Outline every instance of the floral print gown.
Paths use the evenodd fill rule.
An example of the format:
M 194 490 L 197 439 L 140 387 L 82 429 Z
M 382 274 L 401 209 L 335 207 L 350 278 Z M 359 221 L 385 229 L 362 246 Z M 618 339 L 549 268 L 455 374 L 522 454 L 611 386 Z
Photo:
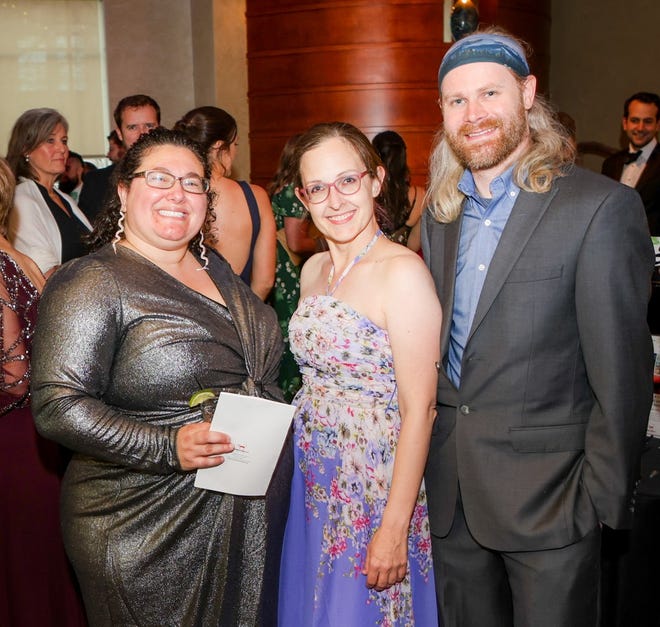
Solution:
M 279 624 L 283 627 L 302 626 L 313 627 L 322 626 L 363 627 L 368 625 L 433 627 L 438 624 L 431 554 L 431 544 L 425 494 L 422 485 L 411 523 L 408 547 L 408 573 L 402 582 L 382 592 L 368 589 L 362 570 L 368 544 L 380 523 L 389 492 L 401 419 L 399 414 L 392 356 L 387 332 L 333 296 L 311 296 L 302 300 L 290 323 L 290 343 L 303 375 L 303 386 L 294 400 L 297 410 L 294 420 L 294 474 L 281 568 Z

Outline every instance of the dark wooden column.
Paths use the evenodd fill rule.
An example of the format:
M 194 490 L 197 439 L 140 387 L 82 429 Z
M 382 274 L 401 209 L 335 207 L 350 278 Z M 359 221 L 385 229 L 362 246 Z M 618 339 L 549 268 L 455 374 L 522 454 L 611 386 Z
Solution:
M 538 78 L 538 91 L 547 94 L 549 87 L 551 16 L 551 0 L 479 0 L 480 23 L 501 26 L 516 36 L 524 40 L 532 48 L 532 54 L 529 60 L 532 71 Z
M 317 122 L 339 120 L 353 123 L 370 137 L 382 130 L 391 129 L 401 133 L 408 147 L 409 163 L 414 182 L 423 185 L 426 180 L 428 156 L 441 119 L 437 103 L 437 71 L 441 58 L 450 44 L 443 42 L 443 2 L 416 0 L 322 0 L 314 2 L 297 0 L 247 0 L 248 68 L 248 92 L 250 120 L 251 179 L 265 185 L 273 175 L 281 149 L 288 138 Z M 501 18 L 500 24 L 522 37 L 542 41 L 544 54 L 549 48 L 549 0 L 511 0 L 504 2 L 481 0 L 482 17 L 492 20 Z M 544 34 L 538 37 L 538 23 Z M 522 22 L 515 20 L 523 14 Z

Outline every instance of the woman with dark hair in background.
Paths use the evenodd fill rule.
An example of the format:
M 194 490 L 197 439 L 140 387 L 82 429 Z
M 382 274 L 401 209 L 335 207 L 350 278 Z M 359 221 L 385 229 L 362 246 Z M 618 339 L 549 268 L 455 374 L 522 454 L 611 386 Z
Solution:
M 284 456 L 265 498 L 245 498 L 194 487 L 195 469 L 219 466 L 233 449 L 229 434 L 211 431 L 197 407 L 189 407 L 190 397 L 202 387 L 282 399 L 276 383 L 282 345 L 276 316 L 205 242 L 212 242 L 211 227 L 213 221 L 206 155 L 186 134 L 159 128 L 137 139 L 113 172 L 115 192 L 97 220 L 92 239 L 93 253 L 60 269 L 48 282 L 41 301 L 34 348 L 33 407 L 38 430 L 74 451 L 62 487 L 62 517 L 65 545 L 79 579 L 90 623 L 95 626 L 138 625 L 212 626 L 261 624 L 275 613 L 279 551 L 288 498 L 287 460 Z
M 60 478 L 65 461 L 57 445 L 40 437 L 36 432 L 30 409 L 31 352 L 39 295 L 46 281 L 34 261 L 13 248 L 5 236 L 7 217 L 12 208 L 15 180 L 7 161 L 0 160 L 0 377 L 0 557 L 0 625 L 15 627 L 83 627 L 85 621 L 72 570 L 65 554 L 59 523 Z
M 56 180 L 65 171 L 68 154 L 68 123 L 62 115 L 53 109 L 41 108 L 26 111 L 17 120 L 12 130 L 8 148 L 7 159 L 18 182 L 15 193 L 14 208 L 9 217 L 9 238 L 17 249 L 32 258 L 47 278 L 62 263 L 83 255 L 88 251 L 82 240 L 91 230 L 91 225 L 74 200 L 55 187 Z
M 416 252 L 421 249 L 420 226 L 420 220 L 422 213 L 424 196 L 425 192 L 422 188 L 412 185 L 410 179 L 410 173 L 407 162 L 407 152 L 406 145 L 402 137 L 396 132 L 389 130 L 378 134 L 373 138 L 372 143 L 383 163 L 386 170 L 386 177 L 382 191 L 377 200 L 387 217 L 382 220 L 381 227 L 389 239 L 406 246 Z
M 211 185 L 216 194 L 214 209 L 217 219 L 213 232 L 217 242 L 216 248 L 225 257 L 232 267 L 262 300 L 266 299 L 273 287 L 275 272 L 276 227 L 269 199 L 264 189 L 258 186 L 229 178 L 236 154 L 238 133 L 235 119 L 224 110 L 210 105 L 190 110 L 173 127 L 184 132 L 203 147 L 211 166 Z

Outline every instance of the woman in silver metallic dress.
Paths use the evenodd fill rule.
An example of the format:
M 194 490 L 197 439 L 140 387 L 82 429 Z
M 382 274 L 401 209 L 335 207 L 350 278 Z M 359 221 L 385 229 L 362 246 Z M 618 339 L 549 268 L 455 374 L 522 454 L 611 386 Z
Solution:
M 117 190 L 93 233 L 94 254 L 66 264 L 48 281 L 40 306 L 33 358 L 33 410 L 39 431 L 75 451 L 62 485 L 62 522 L 66 548 L 80 581 L 91 626 L 177 626 L 260 625 L 274 622 L 281 534 L 287 506 L 291 459 L 284 453 L 265 499 L 239 497 L 194 488 L 195 469 L 219 465 L 233 447 L 227 434 L 210 431 L 198 408 L 188 408 L 189 397 L 199 388 L 230 389 L 274 399 L 282 398 L 276 384 L 282 344 L 276 317 L 231 270 L 227 262 L 204 244 L 213 219 L 206 158 L 195 144 L 182 133 L 159 128 L 135 142 L 115 172 Z

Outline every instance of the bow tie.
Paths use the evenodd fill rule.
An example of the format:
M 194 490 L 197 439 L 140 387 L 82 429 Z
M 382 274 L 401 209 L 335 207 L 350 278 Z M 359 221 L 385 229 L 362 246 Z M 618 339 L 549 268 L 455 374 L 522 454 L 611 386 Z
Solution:
M 627 165 L 632 163 L 636 161 L 642 153 L 642 149 L 634 152 L 628 152 L 625 157 L 624 160 L 624 164 Z

